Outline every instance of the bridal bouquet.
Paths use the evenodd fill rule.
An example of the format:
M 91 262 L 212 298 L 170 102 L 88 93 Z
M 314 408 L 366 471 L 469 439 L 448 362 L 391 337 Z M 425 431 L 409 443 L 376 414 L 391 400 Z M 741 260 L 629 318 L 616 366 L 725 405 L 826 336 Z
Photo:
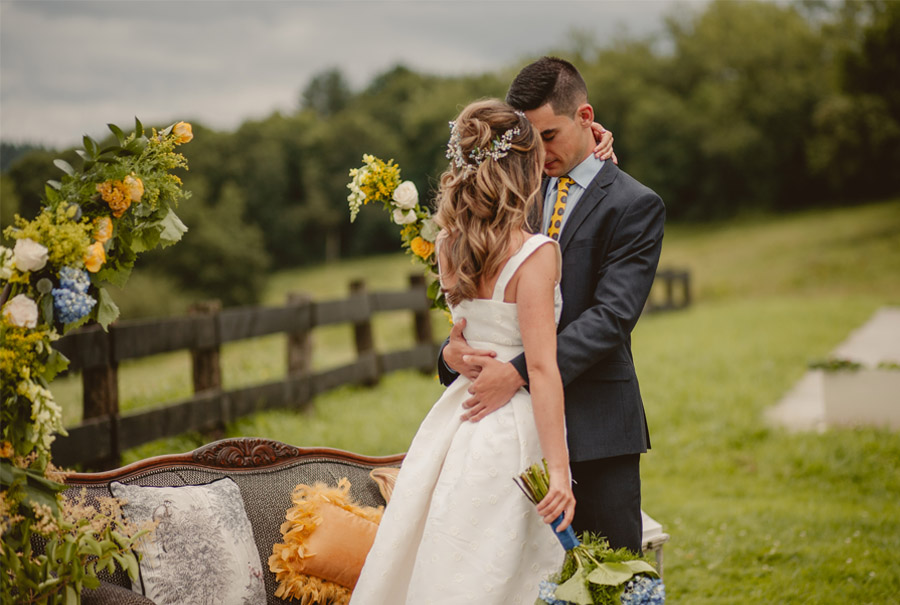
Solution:
M 663 605 L 665 598 L 664 586 L 655 568 L 645 559 L 624 548 L 616 550 L 611 549 L 603 537 L 585 532 L 579 540 L 570 526 L 565 532 L 555 533 L 566 551 L 564 562 L 559 572 L 541 582 L 539 597 L 534 605 Z M 543 467 L 534 464 L 514 480 L 530 500 L 536 504 L 546 495 L 549 485 L 549 476 L 545 460 Z M 554 531 L 563 518 L 561 514 L 551 525 Z
M 354 221 L 362 205 L 370 203 L 380 203 L 389 214 L 392 222 L 399 226 L 402 246 L 424 268 L 428 285 L 427 293 L 432 302 L 432 308 L 447 310 L 447 305 L 439 286 L 435 253 L 435 241 L 440 230 L 433 220 L 430 210 L 420 205 L 417 188 L 411 181 L 401 181 L 399 167 L 391 160 L 385 161 L 368 154 L 363 154 L 363 166 L 349 170 L 350 182 L 347 186 L 351 192 L 348 198 L 350 213 L 350 222 Z

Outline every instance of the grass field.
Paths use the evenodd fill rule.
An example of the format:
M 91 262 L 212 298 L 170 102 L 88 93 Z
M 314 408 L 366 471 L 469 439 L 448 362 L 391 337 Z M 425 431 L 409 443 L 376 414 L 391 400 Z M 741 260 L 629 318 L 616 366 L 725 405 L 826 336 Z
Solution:
M 881 604 L 900 603 L 900 435 L 877 429 L 831 429 L 824 433 L 793 433 L 766 425 L 762 415 L 803 375 L 810 360 L 823 358 L 881 306 L 900 305 L 900 201 L 695 227 L 668 228 L 661 266 L 691 269 L 695 304 L 686 311 L 644 316 L 634 333 L 633 346 L 654 445 L 642 463 L 644 509 L 663 524 L 671 539 L 665 550 L 667 592 L 671 603 L 698 604 L 764 603 Z M 228 435 L 263 436 L 302 446 L 326 445 L 374 455 L 404 452 L 419 422 L 442 390 L 434 377 L 402 371 L 387 377 L 373 389 L 343 388 L 319 397 L 309 413 L 269 412 L 242 419 L 227 428 Z M 402 254 L 274 275 L 266 295 L 267 303 L 281 303 L 289 290 L 308 290 L 320 298 L 344 295 L 348 279 L 364 275 L 373 288 L 403 288 L 412 267 Z M 190 395 L 189 367 L 186 357 L 169 356 L 121 368 L 120 379 L 124 409 Z M 226 386 L 270 380 L 284 374 L 284 342 L 271 338 L 228 348 L 224 355 Z M 349 333 L 333 331 L 316 335 L 316 366 L 326 367 L 352 355 Z M 191 434 L 129 451 L 128 460 L 196 447 L 202 437 Z M 404 346 L 406 318 L 390 317 L 376 327 L 377 347 Z M 70 421 L 77 421 L 78 381 L 70 378 L 53 385 Z M 434 325 L 447 331 L 439 316 Z

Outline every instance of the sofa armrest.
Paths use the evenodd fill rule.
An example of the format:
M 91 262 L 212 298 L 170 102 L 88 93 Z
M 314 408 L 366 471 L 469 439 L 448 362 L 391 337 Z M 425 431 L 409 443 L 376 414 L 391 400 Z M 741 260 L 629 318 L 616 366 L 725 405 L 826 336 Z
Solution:
M 96 589 L 84 589 L 81 595 L 82 601 L 82 605 L 154 605 L 153 601 L 127 588 L 109 582 L 101 581 L 100 586 Z

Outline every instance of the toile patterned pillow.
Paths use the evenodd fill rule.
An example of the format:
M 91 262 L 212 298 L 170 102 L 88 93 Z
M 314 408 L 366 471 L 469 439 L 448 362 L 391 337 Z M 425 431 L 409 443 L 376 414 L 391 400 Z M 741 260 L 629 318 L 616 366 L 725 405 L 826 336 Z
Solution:
M 132 588 L 160 605 L 192 603 L 266 603 L 266 597 L 261 565 L 252 530 L 239 489 L 232 479 L 224 478 L 205 485 L 169 487 L 144 487 L 113 482 L 109 485 L 113 496 L 125 501 L 123 511 L 128 520 L 138 525 L 149 521 L 157 524 L 155 529 L 137 545 L 137 549 L 141 554 L 139 582 L 134 582 Z

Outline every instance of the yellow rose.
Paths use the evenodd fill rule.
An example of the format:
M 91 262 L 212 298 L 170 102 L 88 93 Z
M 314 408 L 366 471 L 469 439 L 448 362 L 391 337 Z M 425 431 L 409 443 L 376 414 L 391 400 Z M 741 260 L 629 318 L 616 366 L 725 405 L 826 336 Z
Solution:
M 410 247 L 414 254 L 415 254 L 423 259 L 428 259 L 434 251 L 434 244 L 425 240 L 421 237 L 415 237 L 410 244 Z
M 93 237 L 97 242 L 104 243 L 111 239 L 113 232 L 113 224 L 111 219 L 108 215 L 102 217 L 98 217 L 93 221 L 94 227 Z
M 179 144 L 186 143 L 192 140 L 193 137 L 191 124 L 182 121 L 177 123 L 173 128 L 173 133 L 176 137 L 174 143 Z
M 92 273 L 96 273 L 105 262 L 106 258 L 104 248 L 101 242 L 97 241 L 90 245 L 85 252 L 83 259 L 87 270 Z
M 144 186 L 140 178 L 129 175 L 123 181 L 123 187 L 126 193 L 132 202 L 139 202 L 144 192 Z

